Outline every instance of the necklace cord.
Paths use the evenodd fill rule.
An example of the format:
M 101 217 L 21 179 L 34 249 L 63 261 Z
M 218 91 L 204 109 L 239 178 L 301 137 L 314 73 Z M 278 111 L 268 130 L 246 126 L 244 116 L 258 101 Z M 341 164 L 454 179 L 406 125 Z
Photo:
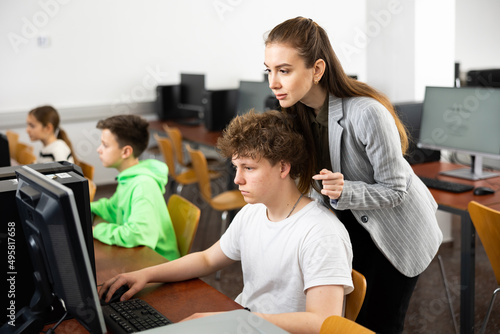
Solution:
M 294 205 L 289 213 L 286 217 L 285 219 L 289 217 L 292 213 L 300 201 L 304 194 L 301 194 L 300 196 Z

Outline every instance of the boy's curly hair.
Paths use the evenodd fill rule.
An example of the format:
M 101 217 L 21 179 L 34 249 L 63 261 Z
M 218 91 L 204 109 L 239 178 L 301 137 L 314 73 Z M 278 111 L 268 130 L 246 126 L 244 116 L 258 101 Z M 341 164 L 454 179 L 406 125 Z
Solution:
M 296 179 L 301 177 L 308 161 L 308 155 L 306 150 L 305 141 L 302 135 L 294 130 L 292 122 L 289 116 L 276 110 L 270 110 L 263 113 L 257 113 L 251 109 L 248 113 L 235 117 L 226 128 L 217 142 L 217 148 L 221 155 L 229 159 L 236 157 L 249 157 L 253 159 L 266 158 L 273 166 L 282 161 L 291 163 L 290 178 Z M 299 190 L 307 192 L 309 189 L 310 180 L 302 180 L 299 183 Z

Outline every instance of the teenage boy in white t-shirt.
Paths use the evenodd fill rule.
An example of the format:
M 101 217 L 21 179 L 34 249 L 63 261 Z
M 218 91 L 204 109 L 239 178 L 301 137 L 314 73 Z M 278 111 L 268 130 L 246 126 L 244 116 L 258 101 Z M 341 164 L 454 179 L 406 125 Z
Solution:
M 318 332 L 324 320 L 330 315 L 342 315 L 344 295 L 354 290 L 351 277 L 352 265 L 352 253 L 350 239 L 342 223 L 325 207 L 303 195 L 308 191 L 309 181 L 296 183 L 308 162 L 308 155 L 303 137 L 292 129 L 287 116 L 277 111 L 269 111 L 261 114 L 251 112 L 235 118 L 225 130 L 217 145 L 222 155 L 231 159 L 236 169 L 235 182 L 248 204 L 240 210 L 221 239 L 205 251 L 190 254 L 177 260 L 114 277 L 103 284 L 100 295 L 109 288 L 107 299 L 122 285 L 127 284 L 130 288 L 121 298 L 126 300 L 142 289 L 149 282 L 165 282 L 180 281 L 207 275 L 241 260 L 244 288 L 236 301 L 258 315 L 292 333 Z M 193 314 L 189 319 L 205 316 L 213 313 Z

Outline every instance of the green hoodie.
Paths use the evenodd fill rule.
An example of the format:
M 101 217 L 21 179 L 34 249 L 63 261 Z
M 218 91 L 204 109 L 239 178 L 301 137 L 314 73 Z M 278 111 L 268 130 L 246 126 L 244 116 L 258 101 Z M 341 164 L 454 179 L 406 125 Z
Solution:
M 106 244 L 128 247 L 133 247 L 143 245 L 148 246 L 169 260 L 173 260 L 179 257 L 175 233 L 163 195 L 167 181 L 168 168 L 165 163 L 151 159 L 141 161 L 136 165 L 128 168 L 120 173 L 117 178 L 118 183 L 116 191 L 111 198 L 103 198 L 91 204 L 91 211 L 107 222 L 98 224 L 94 227 L 93 234 L 95 238 Z

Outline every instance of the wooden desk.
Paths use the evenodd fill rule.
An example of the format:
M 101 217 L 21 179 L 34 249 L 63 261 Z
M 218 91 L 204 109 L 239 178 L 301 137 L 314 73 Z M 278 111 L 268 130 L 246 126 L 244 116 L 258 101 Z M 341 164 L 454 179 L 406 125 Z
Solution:
M 193 279 L 187 281 L 163 284 L 149 284 L 141 291 L 134 296 L 146 301 L 172 321 L 177 322 L 194 313 L 199 312 L 225 311 L 241 309 L 242 306 L 199 279 Z M 97 281 L 98 285 L 120 273 L 127 272 L 162 263 L 166 261 L 163 257 L 148 247 L 125 248 L 106 245 L 94 239 Z M 89 333 L 73 318 L 64 322 L 57 328 L 56 333 Z M 46 326 L 43 330 L 47 330 L 51 326 Z
M 184 125 L 171 120 L 163 121 L 157 120 L 159 121 L 150 121 L 149 124 L 150 129 L 158 131 L 164 132 L 163 125 L 166 124 L 170 126 L 178 128 L 181 132 L 184 139 L 198 144 L 203 145 L 210 147 L 215 147 L 218 139 L 222 132 L 220 131 L 208 131 L 203 124 L 199 125 L 192 126 L 188 125 Z
M 470 218 L 468 211 L 468 203 L 473 200 L 487 206 L 493 205 L 500 206 L 500 185 L 500 177 L 498 177 L 477 181 L 473 181 L 440 175 L 440 172 L 459 168 L 465 166 L 441 162 L 433 162 L 413 165 L 413 169 L 417 175 L 472 185 L 476 187 L 481 186 L 487 186 L 496 190 L 494 195 L 475 196 L 471 191 L 460 193 L 454 193 L 433 189 L 429 189 L 437 202 L 440 210 L 459 215 L 461 219 L 461 280 L 460 309 L 460 333 L 473 333 L 474 319 L 475 269 L 475 230 Z

